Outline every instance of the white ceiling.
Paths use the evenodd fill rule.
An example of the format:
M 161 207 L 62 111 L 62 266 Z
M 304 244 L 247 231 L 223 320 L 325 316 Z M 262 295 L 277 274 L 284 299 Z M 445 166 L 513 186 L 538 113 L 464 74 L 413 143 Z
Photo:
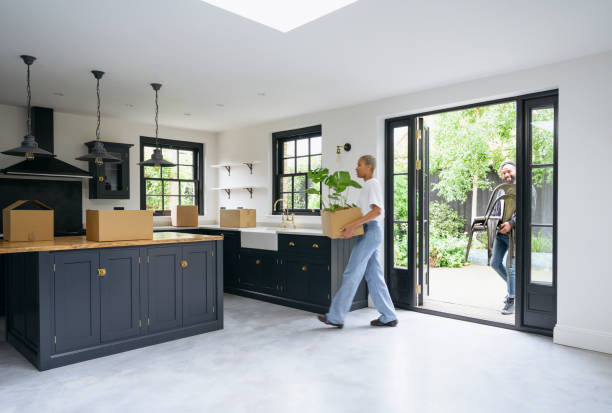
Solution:
M 362 0 L 285 34 L 197 0 L 2 0 L 0 8 L 0 104 L 23 105 L 25 101 L 25 67 L 18 55 L 31 54 L 38 58 L 32 68 L 33 104 L 66 112 L 95 114 L 95 80 L 89 72 L 92 68 L 107 72 L 102 81 L 103 115 L 153 123 L 153 94 L 149 82 L 163 82 L 160 94 L 160 125 L 219 131 L 243 125 L 364 102 L 380 98 L 612 50 L 612 1 L 608 0 L 419 0 Z

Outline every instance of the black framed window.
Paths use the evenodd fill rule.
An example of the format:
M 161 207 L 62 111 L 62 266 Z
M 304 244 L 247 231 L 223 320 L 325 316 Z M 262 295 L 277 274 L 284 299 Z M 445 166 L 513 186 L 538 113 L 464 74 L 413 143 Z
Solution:
M 173 167 L 140 166 L 141 200 L 141 209 L 154 210 L 156 215 L 169 215 L 171 207 L 175 205 L 197 205 L 199 214 L 203 214 L 203 144 L 198 143 L 165 139 L 158 139 L 164 159 L 177 165 Z M 141 161 L 149 159 L 155 148 L 155 138 L 140 137 L 140 157 Z
M 301 215 L 320 215 L 320 195 L 308 195 L 305 190 L 315 185 L 307 177 L 308 171 L 321 167 L 322 151 L 322 140 L 321 125 L 298 129 L 273 133 L 273 150 L 275 155 L 273 159 L 273 203 L 278 199 L 283 199 L 283 208 L 287 207 L 290 212 Z M 316 184 L 319 190 L 321 190 L 321 184 Z M 280 211 L 273 211 L 273 214 L 280 214 Z

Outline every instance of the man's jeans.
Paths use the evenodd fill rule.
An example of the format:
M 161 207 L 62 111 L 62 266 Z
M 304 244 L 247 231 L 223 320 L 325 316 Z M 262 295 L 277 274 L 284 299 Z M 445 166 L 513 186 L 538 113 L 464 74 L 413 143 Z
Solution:
M 383 275 L 383 271 L 378 258 L 378 248 L 382 240 L 382 230 L 377 221 L 369 221 L 364 226 L 365 233 L 359 238 L 352 251 L 347 265 L 344 271 L 341 286 L 333 298 L 329 311 L 326 315 L 329 321 L 336 324 L 343 324 L 345 316 L 349 311 L 357 289 L 364 275 L 369 289 L 369 293 L 376 308 L 381 313 L 380 322 L 387 323 L 397 319 L 393 304 Z
M 511 298 L 515 298 L 515 260 L 513 257 L 512 267 L 508 273 L 504 264 L 504 258 L 509 248 L 509 238 L 508 234 L 504 234 L 498 233 L 493 244 L 493 249 L 491 262 L 491 266 L 501 277 L 505 281 L 507 285 L 508 296 Z

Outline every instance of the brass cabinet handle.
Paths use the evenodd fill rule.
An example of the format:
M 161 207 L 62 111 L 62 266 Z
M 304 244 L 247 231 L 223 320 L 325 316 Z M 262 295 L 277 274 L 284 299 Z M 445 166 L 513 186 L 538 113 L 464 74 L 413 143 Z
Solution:
M 295 245 L 295 243 L 291 241 L 291 243 L 290 241 L 288 245 L 291 247 L 294 247 Z
M 308 271 L 307 270 L 307 266 L 303 265 L 305 266 L 302 266 L 301 270 L 304 272 Z
M 182 268 L 186 268 L 188 266 L 188 262 L 186 260 L 182 260 L 180 264 Z
M 317 243 L 313 243 L 312 247 L 315 248 L 319 248 L 319 245 Z
M 98 268 L 97 273 L 98 276 L 100 277 L 104 277 L 107 273 L 106 269 L 104 268 Z
M 258 265 L 262 262 L 258 259 L 256 261 L 257 266 Z

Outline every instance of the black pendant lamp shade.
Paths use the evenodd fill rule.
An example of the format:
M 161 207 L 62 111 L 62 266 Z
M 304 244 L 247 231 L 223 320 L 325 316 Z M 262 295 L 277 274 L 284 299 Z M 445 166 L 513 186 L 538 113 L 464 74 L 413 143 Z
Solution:
M 139 163 L 138 165 L 160 167 L 158 166 L 166 167 L 171 167 L 177 165 L 168 161 L 163 158 L 162 151 L 158 144 L 158 92 L 162 85 L 158 83 L 152 83 L 151 85 L 155 93 L 155 132 L 156 146 L 150 159 Z
M 43 149 L 39 148 L 34 136 L 32 136 L 31 127 L 31 101 L 30 78 L 30 67 L 36 59 L 35 57 L 26 55 L 20 55 L 22 59 L 27 66 L 27 134 L 19 147 L 4 151 L 1 153 L 8 155 L 25 157 L 27 160 L 31 160 L 37 157 L 54 157 L 54 154 Z
M 91 71 L 97 82 L 96 90 L 97 94 L 97 116 L 96 139 L 94 146 L 90 153 L 76 158 L 76 160 L 85 161 L 93 161 L 97 165 L 102 165 L 105 163 L 118 163 L 122 160 L 108 153 L 100 139 L 100 125 L 101 121 L 100 106 L 100 80 L 104 74 L 104 72 L 96 70 Z

